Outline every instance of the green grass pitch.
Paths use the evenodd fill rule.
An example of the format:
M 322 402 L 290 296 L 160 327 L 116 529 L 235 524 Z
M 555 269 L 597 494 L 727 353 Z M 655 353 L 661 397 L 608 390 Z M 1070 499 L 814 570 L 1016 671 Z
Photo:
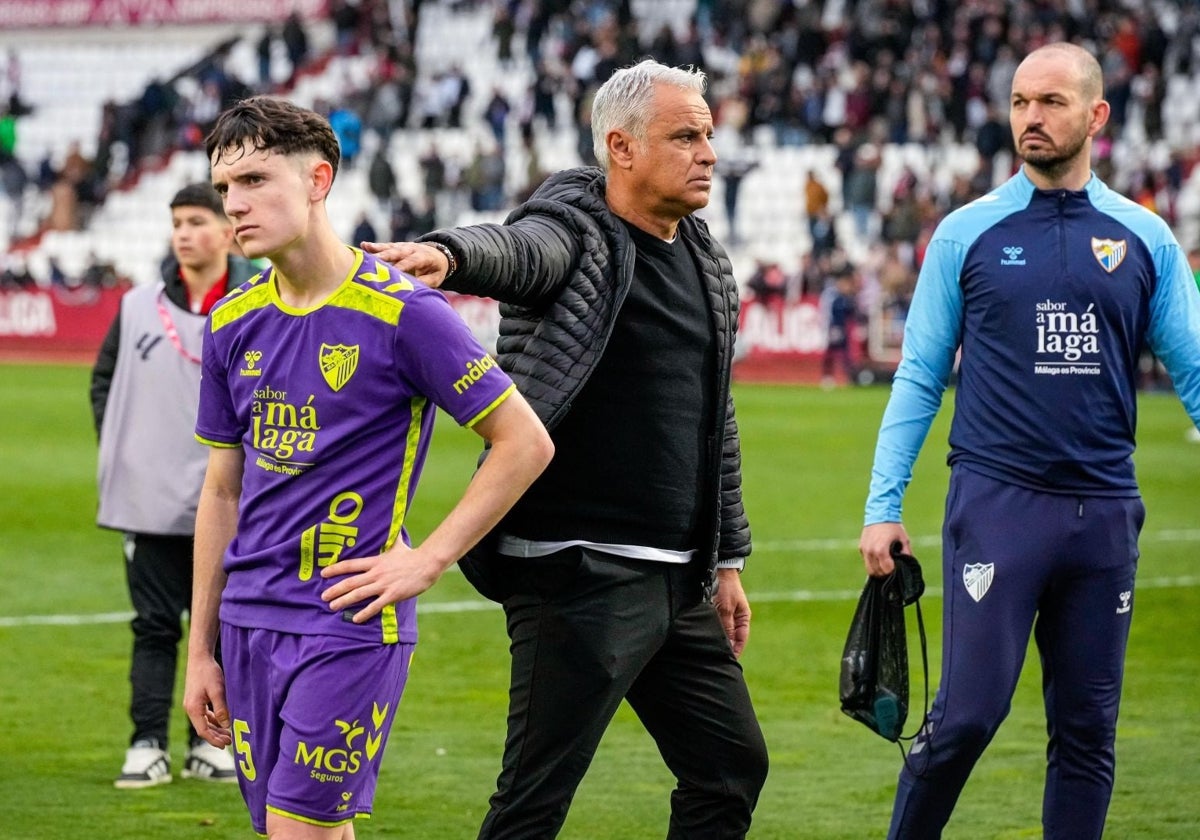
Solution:
M 118 536 L 95 528 L 95 451 L 84 366 L 0 366 L 0 670 L 0 836 L 22 840 L 94 837 L 110 840 L 222 840 L 253 837 L 236 788 L 185 780 L 143 792 L 113 789 L 127 739 L 128 606 Z M 863 574 L 856 547 L 875 431 L 888 393 L 884 388 L 826 391 L 803 387 L 738 386 L 735 393 L 744 443 L 745 493 L 756 549 L 743 579 L 755 612 L 750 645 L 742 660 L 772 754 L 772 767 L 751 834 L 756 840 L 860 840 L 884 836 L 899 762 L 897 749 L 838 712 L 837 675 L 841 647 Z M 1106 837 L 1193 840 L 1200 835 L 1196 780 L 1200 775 L 1200 580 L 1195 563 L 1200 550 L 1200 445 L 1185 442 L 1188 420 L 1173 395 L 1146 394 L 1141 398 L 1139 472 L 1148 509 L 1118 743 L 1118 777 Z M 359 838 L 474 838 L 499 767 L 506 701 L 506 641 L 501 612 L 479 599 L 453 570 L 422 601 L 421 642 L 386 757 L 373 820 L 358 827 Z M 1044 733 L 1036 652 L 1032 650 L 1010 716 L 970 781 L 945 837 L 949 840 L 1010 840 L 1039 837 Z M 575 800 L 562 837 L 571 840 L 663 837 L 671 779 L 631 711 L 619 711 Z M 947 401 L 920 459 L 906 505 L 906 522 L 933 591 L 924 599 L 934 668 L 940 656 L 939 528 L 946 478 Z M 442 419 L 410 524 L 418 540 L 458 496 L 474 465 L 478 442 Z M 179 709 L 172 730 L 175 769 L 182 761 L 184 721 Z

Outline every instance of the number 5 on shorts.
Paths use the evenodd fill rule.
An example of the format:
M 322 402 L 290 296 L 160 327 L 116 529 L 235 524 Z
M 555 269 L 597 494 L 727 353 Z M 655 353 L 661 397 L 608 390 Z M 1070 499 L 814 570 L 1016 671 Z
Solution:
M 256 778 L 256 771 L 251 753 L 250 742 L 244 737 L 250 733 L 248 722 L 236 718 L 233 723 L 233 735 L 235 751 L 239 757 L 239 768 L 244 779 L 249 782 L 253 782 Z

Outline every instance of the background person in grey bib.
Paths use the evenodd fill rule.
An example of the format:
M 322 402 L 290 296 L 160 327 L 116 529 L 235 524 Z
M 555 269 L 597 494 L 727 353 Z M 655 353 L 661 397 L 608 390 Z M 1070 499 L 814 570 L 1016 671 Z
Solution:
M 102 345 L 92 372 L 91 397 L 99 443 L 98 482 L 99 496 L 98 525 L 123 532 L 129 596 L 134 609 L 130 715 L 134 726 L 124 764 L 114 784 L 119 788 L 141 788 L 170 782 L 169 722 L 182 629 L 181 616 L 190 603 L 192 584 L 192 544 L 197 503 L 208 452 L 193 436 L 199 393 L 201 343 L 207 310 L 229 290 L 257 273 L 252 263 L 231 254 L 234 237 L 218 196 L 209 184 L 185 185 L 170 202 L 172 221 L 171 254 L 163 263 L 161 280 L 128 291 Z M 236 781 L 231 754 L 208 745 L 190 727 L 183 776 L 215 781 Z

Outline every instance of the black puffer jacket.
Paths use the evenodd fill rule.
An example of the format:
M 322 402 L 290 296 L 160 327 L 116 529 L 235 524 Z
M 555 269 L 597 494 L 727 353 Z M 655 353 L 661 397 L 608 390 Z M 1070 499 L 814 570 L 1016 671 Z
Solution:
M 440 230 L 423 237 L 449 246 L 459 260 L 459 269 L 444 285 L 448 290 L 493 298 L 501 302 L 497 359 L 549 429 L 554 430 L 593 371 L 611 335 L 616 314 L 633 280 L 635 249 L 626 228 L 606 205 L 604 175 L 598 168 L 567 170 L 553 175 L 500 225 L 488 224 Z M 750 531 L 742 500 L 740 443 L 729 386 L 739 297 L 728 257 L 702 221 L 686 216 L 678 226 L 708 290 L 717 337 L 718 395 L 725 395 L 712 433 L 721 439 L 720 458 L 709 467 L 719 478 L 719 498 L 713 500 L 714 526 L 709 552 L 711 568 L 717 561 L 744 558 L 751 552 Z M 487 541 L 468 557 L 486 554 Z

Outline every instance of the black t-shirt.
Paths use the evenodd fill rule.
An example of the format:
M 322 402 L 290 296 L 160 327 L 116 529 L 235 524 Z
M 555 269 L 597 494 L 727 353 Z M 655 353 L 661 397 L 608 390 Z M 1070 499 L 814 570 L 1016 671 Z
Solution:
M 501 530 L 518 537 L 536 540 L 576 539 L 678 550 L 696 549 L 709 494 L 704 480 L 714 452 L 716 340 L 709 299 L 695 263 L 681 238 L 667 243 L 627 224 L 637 250 L 634 279 L 598 365 L 553 434 L 556 450 L 553 461 L 506 518 Z

